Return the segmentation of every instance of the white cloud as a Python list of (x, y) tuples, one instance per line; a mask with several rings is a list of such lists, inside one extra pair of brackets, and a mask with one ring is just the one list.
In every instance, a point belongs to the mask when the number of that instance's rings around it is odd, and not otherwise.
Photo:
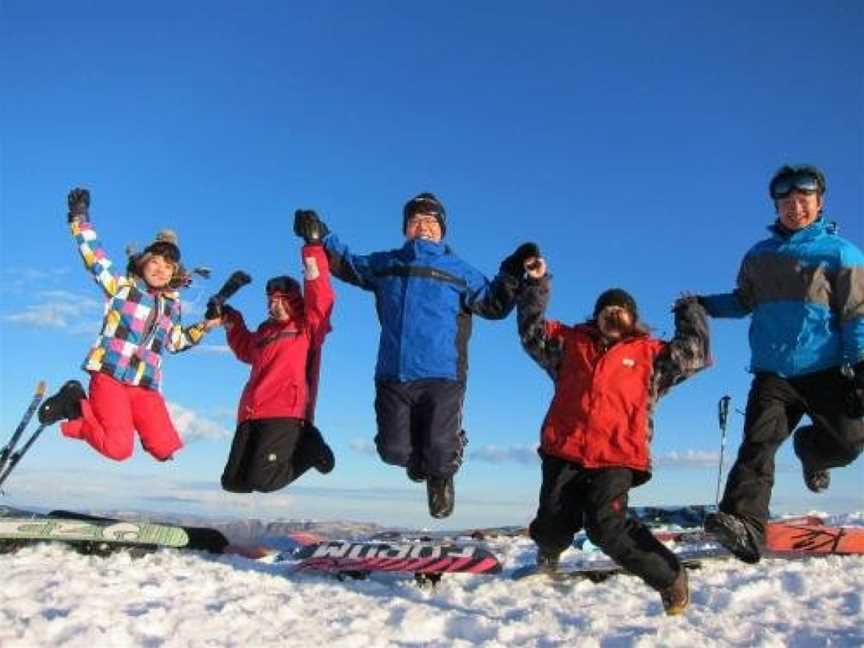
[(209, 344), (201, 343), (193, 348), (192, 350), (199, 353), (224, 354), (230, 354), (232, 349), (226, 344)]
[(83, 297), (78, 294), (62, 290), (48, 290), (39, 292), (35, 296), (39, 303), (27, 305), (21, 312), (2, 316), (2, 320), (14, 323), (29, 325), (39, 328), (52, 328), (69, 329), (73, 332), (78, 332), (83, 330), (92, 331), (101, 317), (105, 303), (89, 296)]
[(517, 463), (527, 465), (535, 465), (539, 460), (536, 449), (537, 445), (531, 445), (522, 444), (507, 446), (485, 445), (469, 451), (469, 457), (471, 460), (495, 464), (508, 463)]
[(373, 441), (366, 439), (352, 439), (349, 445), (353, 451), (369, 455), (377, 455), (377, 449)]
[(167, 405), (172, 421), (185, 442), (193, 442), (199, 440), (221, 440), (230, 439), (234, 433), (222, 425), (192, 410), (170, 401)]
[(705, 467), (716, 467), (719, 462), (719, 453), (714, 451), (694, 450), (687, 450), (685, 451), (671, 451), (654, 455), (654, 462), (657, 466), (670, 467), (704, 468)]

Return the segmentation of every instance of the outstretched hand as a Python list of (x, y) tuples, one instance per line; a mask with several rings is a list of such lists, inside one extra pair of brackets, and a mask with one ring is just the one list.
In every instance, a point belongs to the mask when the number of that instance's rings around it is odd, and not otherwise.
[(294, 233), (304, 239), (305, 243), (310, 245), (321, 244), (322, 239), (329, 233), (329, 229), (320, 219), (314, 210), (303, 210), (299, 209), (295, 211), (294, 229)]
[(699, 303), (699, 296), (688, 291), (683, 291), (672, 305), (672, 311), (674, 312), (692, 303)]
[(525, 259), (523, 266), (527, 276), (532, 279), (539, 279), (547, 274), (547, 265), (545, 259), (540, 256), (533, 256)]
[(89, 218), (90, 192), (86, 189), (78, 188), (74, 188), (67, 194), (68, 215), (68, 222), (87, 222)]
[(503, 260), (500, 266), (500, 270), (504, 273), (513, 277), (521, 278), (526, 270), (525, 263), (528, 259), (541, 257), (540, 250), (536, 243), (531, 242), (527, 242), (522, 244), (510, 255)]

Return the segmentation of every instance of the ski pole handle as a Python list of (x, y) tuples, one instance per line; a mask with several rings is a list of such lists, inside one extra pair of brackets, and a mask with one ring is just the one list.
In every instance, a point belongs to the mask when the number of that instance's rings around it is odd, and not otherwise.
[(725, 431), (727, 422), (731, 396), (725, 395), (718, 401), (718, 419), (720, 428)]

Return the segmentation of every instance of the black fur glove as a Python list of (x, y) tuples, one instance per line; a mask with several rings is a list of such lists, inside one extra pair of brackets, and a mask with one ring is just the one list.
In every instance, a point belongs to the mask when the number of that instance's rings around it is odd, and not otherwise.
[(90, 192), (86, 189), (76, 188), (69, 192), (67, 197), (68, 211), (68, 222), (79, 221), (85, 222), (89, 221)]
[(322, 239), (329, 233), (329, 229), (319, 218), (316, 212), (312, 210), (298, 210), (295, 211), (294, 232), (297, 236), (303, 238), (306, 244), (321, 244)]
[(531, 242), (527, 242), (522, 244), (510, 255), (503, 260), (500, 266), (500, 271), (512, 277), (521, 278), (525, 273), (524, 263), (526, 259), (540, 256), (540, 250), (536, 243)]

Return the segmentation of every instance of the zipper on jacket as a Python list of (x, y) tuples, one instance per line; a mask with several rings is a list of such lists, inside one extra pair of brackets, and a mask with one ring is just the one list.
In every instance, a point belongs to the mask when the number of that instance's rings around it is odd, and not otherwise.
[(159, 295), (154, 296), (155, 305), (153, 309), (153, 315), (152, 320), (146, 328), (143, 334), (143, 339), (139, 346), (139, 350), (146, 350), (154, 337), (156, 332), (161, 314), (161, 306), (163, 301)]

